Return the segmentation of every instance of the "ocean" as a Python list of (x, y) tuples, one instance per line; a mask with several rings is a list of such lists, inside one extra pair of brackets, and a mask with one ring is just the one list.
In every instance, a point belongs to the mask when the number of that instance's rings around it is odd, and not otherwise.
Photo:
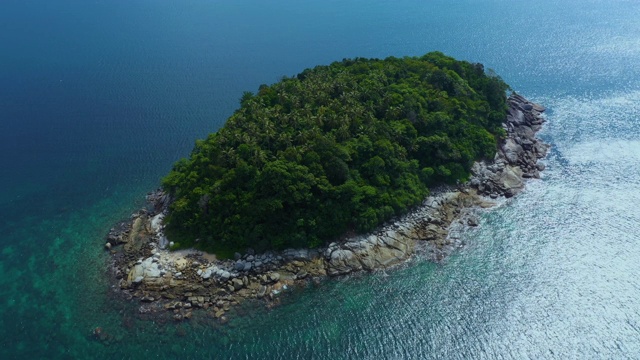
[[(640, 358), (640, 119), (640, 2), (633, 0), (459, 0), (342, 1), (96, 0), (2, 0), (0, 10), (0, 359), (21, 359), (543, 359)], [(107, 280), (104, 237), (112, 226), (137, 210), (177, 159), (188, 156), (196, 140), (220, 128), (238, 106), (242, 93), (296, 74), (306, 68), (352, 57), (418, 56), (436, 50), (460, 59), (481, 63), (501, 76), (516, 92), (547, 107), (547, 123), (539, 136), (552, 145), (543, 179), (530, 181), (524, 193), (480, 214), (481, 226), (460, 233), (465, 246), (440, 264), (417, 258), (398, 268), (309, 286), (284, 295), (280, 306), (270, 309), (248, 303), (223, 327), (204, 316), (180, 323), (140, 319), (137, 304), (118, 298)], [(99, 341), (91, 334), (97, 326), (109, 335), (109, 341)]]

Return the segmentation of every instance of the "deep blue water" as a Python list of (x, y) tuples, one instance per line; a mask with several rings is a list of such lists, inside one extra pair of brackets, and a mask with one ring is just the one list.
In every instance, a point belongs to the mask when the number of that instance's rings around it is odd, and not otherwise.
[[(159, 1), (3, 0), (0, 6), (0, 359), (49, 358), (235, 358), (330, 359), (363, 358), (505, 359), (640, 358), (640, 213), (640, 9), (640, 2), (632, 0), (534, 1), (508, 0), (298, 1), (215, 0)], [(553, 145), (543, 180), (530, 182), (525, 194), (483, 214), (481, 227), (461, 234), (468, 245), (441, 265), (415, 258), (406, 268), (321, 285), (289, 294), (278, 309), (249, 311), (224, 327), (212, 326), (205, 318), (179, 324), (138, 320), (135, 304), (113, 300), (104, 274), (103, 237), (112, 225), (135, 210), (176, 160), (189, 154), (195, 140), (219, 128), (236, 107), (242, 93), (311, 67), (348, 57), (418, 56), (435, 49), (464, 60), (484, 63), (520, 93), (549, 107), (548, 123), (541, 136)], [(89, 334), (97, 325), (115, 336), (111, 345), (95, 341)]]

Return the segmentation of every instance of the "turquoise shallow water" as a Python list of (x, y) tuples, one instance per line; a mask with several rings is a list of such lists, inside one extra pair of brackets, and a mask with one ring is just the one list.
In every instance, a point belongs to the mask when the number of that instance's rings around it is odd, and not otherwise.
[[(496, 0), (434, 1), (213, 1), (19, 1), (0, 2), (0, 204), (0, 358), (168, 358), (397, 359), (401, 358), (494, 359), (638, 358), (640, 354), (640, 260), (638, 196), (640, 165), (640, 2), (623, 0), (515, 1)], [(115, 300), (103, 273), (107, 257), (100, 247), (109, 228), (141, 205), (145, 193), (155, 187), (174, 161), (188, 155), (194, 140), (218, 128), (237, 106), (241, 93), (311, 66), (353, 56), (376, 57), (418, 55), (437, 49), (458, 58), (481, 62), (501, 75), (516, 90), (550, 109), (542, 137), (553, 145), (543, 180), (529, 183), (526, 193), (482, 214), (482, 226), (461, 234), (467, 245), (440, 265), (417, 259), (400, 269), (312, 286), (285, 296), (281, 307), (271, 310), (246, 308), (225, 327), (213, 326), (206, 318), (180, 324), (139, 319), (135, 304)], [(98, 325), (114, 337), (108, 345), (95, 341), (89, 332)]]

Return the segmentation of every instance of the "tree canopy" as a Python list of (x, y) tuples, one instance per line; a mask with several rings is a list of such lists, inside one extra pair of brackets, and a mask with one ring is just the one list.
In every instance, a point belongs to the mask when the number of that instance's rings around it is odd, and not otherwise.
[(183, 246), (197, 246), (209, 250), (254, 248), (259, 249), (281, 249), (287, 247), (314, 247), (347, 233), (371, 231), (382, 223), (421, 203), (434, 185), (467, 180), (473, 161), (494, 157), (497, 139), (505, 135), (501, 125), (506, 116), (506, 85), (499, 77), (486, 75), (483, 65), (456, 60), (436, 51), (420, 57), (373, 59), (356, 58), (308, 69), (294, 77), (286, 77), (271, 86), (261, 85), (256, 94), (246, 92), (242, 95), (239, 108), (219, 131), (197, 142), (189, 158), (178, 161), (162, 183), (173, 199), (166, 222), (168, 235)]

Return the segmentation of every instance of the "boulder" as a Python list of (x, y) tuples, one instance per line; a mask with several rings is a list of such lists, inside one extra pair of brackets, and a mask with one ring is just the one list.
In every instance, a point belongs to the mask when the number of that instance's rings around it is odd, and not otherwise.
[(243, 269), (241, 270), (247, 272), (251, 270), (253, 265), (252, 264), (251, 262), (245, 262), (244, 265)]
[(535, 139), (535, 134), (532, 128), (528, 126), (524, 125), (523, 126), (519, 126), (516, 130), (516, 131), (518, 135), (522, 140), (520, 142), (528, 144), (532, 144), (532, 140)]
[(343, 249), (337, 249), (332, 252), (330, 257), (327, 263), (328, 274), (332, 276), (341, 275), (347, 274), (353, 271), (363, 270), (363, 266), (355, 255), (351, 250)]
[(522, 170), (518, 167), (506, 166), (504, 170), (494, 181), (498, 187), (499, 187), (504, 191), (510, 190), (517, 191), (521, 190), (524, 186), (522, 179)]
[(505, 142), (502, 147), (505, 157), (509, 162), (509, 163), (513, 165), (518, 163), (519, 158), (523, 151), (523, 148), (518, 144), (511, 138), (508, 138)]
[(234, 278), (231, 283), (231, 284), (233, 287), (234, 291), (237, 291), (243, 288), (244, 286), (244, 284), (242, 280), (237, 278)]
[(162, 249), (166, 249), (166, 248), (169, 244), (169, 242), (165, 235), (163, 235), (159, 237), (158, 242), (158, 246)]
[(186, 269), (188, 264), (188, 263), (187, 259), (183, 258), (178, 258), (174, 263), (175, 268), (179, 271), (182, 271)]
[(535, 103), (531, 103), (532, 107), (532, 109), (540, 113), (544, 112), (546, 109), (545, 107), (539, 104)]
[(228, 280), (231, 276), (231, 275), (228, 271), (224, 271), (224, 270), (220, 272), (220, 278), (223, 280)]
[(331, 251), (330, 260), (332, 262), (343, 261), (347, 261), (351, 259), (354, 255), (352, 251), (345, 249), (337, 249), (332, 252)]
[(406, 254), (396, 249), (387, 248), (381, 247), (376, 255), (375, 260), (379, 267), (387, 267), (398, 263), (404, 260)]
[(267, 289), (267, 287), (263, 285), (259, 288), (259, 289), (257, 293), (257, 298), (262, 298), (266, 295)]
[(516, 108), (510, 108), (508, 114), (507, 118), (507, 122), (517, 124), (515, 125), (520, 125), (525, 123), (524, 113), (518, 109)]
[(206, 270), (201, 273), (201, 277), (206, 280), (207, 279), (209, 279), (212, 275), (213, 272), (211, 268), (207, 268)]
[(309, 250), (307, 249), (287, 249), (283, 251), (283, 256), (288, 259), (293, 260), (309, 260)]
[(153, 217), (150, 222), (151, 228), (153, 231), (157, 233), (161, 231), (162, 227), (162, 221), (164, 217), (164, 215), (165, 214), (161, 213)]

